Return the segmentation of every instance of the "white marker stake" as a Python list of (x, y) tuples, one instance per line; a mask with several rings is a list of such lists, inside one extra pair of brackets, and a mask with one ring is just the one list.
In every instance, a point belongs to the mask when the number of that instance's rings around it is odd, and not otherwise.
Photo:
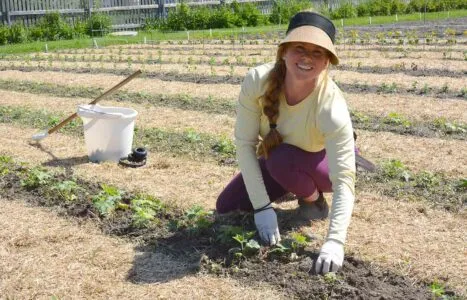
[(96, 39), (93, 39), (94, 48), (96, 48), (97, 50), (98, 47)]
[(397, 23), (398, 21), (398, 15), (397, 14), (395, 15), (396, 21)]
[(419, 19), (422, 20), (422, 15), (420, 11), (419, 14)]
[(369, 19), (369, 23), (371, 26), (372, 22), (372, 19), (370, 15)]
[(48, 45), (46, 42), (45, 47), (45, 52), (48, 53)]
[(210, 29), (210, 38), (212, 38), (212, 29)]
[(341, 20), (341, 26), (343, 27), (344, 26), (344, 22), (342, 18)]
[(187, 36), (188, 42), (190, 39), (190, 35), (188, 30), (187, 32)]
[(144, 39), (144, 44), (147, 44), (147, 40), (145, 36)]

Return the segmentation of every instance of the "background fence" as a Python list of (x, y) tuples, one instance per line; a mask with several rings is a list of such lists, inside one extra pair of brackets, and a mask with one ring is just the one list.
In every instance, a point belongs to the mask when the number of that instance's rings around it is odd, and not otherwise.
[[(14, 23), (21, 23), (26, 26), (30, 26), (34, 24), (49, 11), (57, 11), (72, 24), (77, 20), (82, 20), (90, 16), (91, 14), (100, 12), (108, 14), (111, 17), (113, 30), (128, 29), (132, 29), (144, 26), (146, 18), (165, 17), (170, 9), (174, 9), (181, 0), (0, 0), (0, 24), (10, 25)], [(357, 4), (365, 0), (310, 0), (310, 4), (314, 7), (318, 7), (323, 4), (331, 7), (335, 7), (345, 2), (350, 2)], [(245, 2), (252, 2), (258, 5), (259, 10), (264, 14), (268, 14), (273, 2), (278, 0), (235, 0), (240, 3)], [(199, 5), (208, 6), (218, 5), (222, 3), (230, 3), (234, 0), (184, 0), (190, 6), (195, 6)], [(403, 0), (405, 3), (409, 0)]]

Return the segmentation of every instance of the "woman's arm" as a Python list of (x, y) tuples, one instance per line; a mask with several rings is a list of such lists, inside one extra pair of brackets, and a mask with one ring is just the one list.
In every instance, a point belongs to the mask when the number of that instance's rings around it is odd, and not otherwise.
[(247, 191), (254, 209), (262, 208), (270, 202), (269, 197), (266, 191), (259, 164), (256, 155), (256, 146), (258, 142), (261, 113), (261, 109), (258, 99), (261, 94), (261, 85), (264, 80), (261, 80), (261, 69), (256, 68), (249, 71), (242, 84), (237, 107), (237, 116), (235, 128), (235, 140), (236, 144), (237, 158)]

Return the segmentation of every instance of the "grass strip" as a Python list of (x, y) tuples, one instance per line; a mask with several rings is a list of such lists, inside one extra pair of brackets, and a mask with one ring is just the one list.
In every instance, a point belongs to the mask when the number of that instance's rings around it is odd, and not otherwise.
[[(456, 98), (467, 99), (467, 88), (463, 87), (458, 91), (451, 89), (446, 85), (439, 88), (430, 87), (429, 85), (419, 86), (418, 82), (414, 81), (411, 87), (407, 88), (400, 87), (395, 83), (383, 83), (380, 85), (373, 85), (366, 83), (343, 83), (335, 80), (341, 89), (347, 93), (359, 94), (380, 93), (380, 94), (423, 95), (444, 98)], [(221, 76), (215, 74), (215, 70), (212, 74), (201, 74), (169, 72), (143, 71), (142, 77), (151, 78), (155, 78), (164, 81), (173, 81), (194, 83), (201, 84), (220, 84), (218, 83), (238, 85), (243, 81), (244, 76), (230, 75)], [(119, 69), (113, 69), (86, 67), (72, 67), (68, 68), (52, 67), (43, 65), (39, 66), (34, 66), (16, 65), (12, 64), (8, 66), (0, 66), (0, 71), (15, 70), (23, 72), (43, 71), (80, 73), (101, 74), (110, 74), (115, 75), (128, 76), (134, 72), (133, 68)]]
[[(366, 176), (362, 182), (364, 188), (372, 190), (375, 188), (392, 197), (408, 199), (417, 199), (451, 211), (457, 211), (465, 205), (467, 200), (464, 193), (459, 193), (457, 187), (460, 181), (448, 178), (441, 174), (433, 174), (428, 172), (412, 173), (398, 160), (387, 166), (384, 164), (378, 168), (378, 172)], [(175, 132), (158, 128), (143, 128), (135, 127), (134, 145), (144, 145), (150, 152), (161, 152), (179, 156), (188, 157), (193, 160), (213, 162), (223, 165), (236, 165), (234, 141), (227, 137), (218, 137), (188, 129), (182, 132)], [(48, 113), (44, 111), (36, 111), (20, 108), (4, 107), (0, 106), (0, 123), (12, 123), (32, 127), (42, 128), (56, 124), (62, 119), (57, 115)], [(64, 134), (82, 135), (81, 121), (77, 119), (62, 129)]]
[[(430, 121), (422, 122), (415, 122), (404, 116), (395, 112), (391, 112), (386, 116), (371, 116), (352, 110), (351, 115), (353, 122), (354, 128), (372, 131), (386, 131), (406, 135), (411, 135), (425, 137), (431, 137), (463, 140), (467, 139), (467, 124), (459, 123), (450, 121), (444, 118), (438, 118)], [(149, 104), (159, 107), (169, 107), (186, 110), (201, 111), (209, 113), (220, 114), (234, 116), (236, 101), (232, 99), (231, 101), (224, 99), (194, 97), (185, 94), (175, 95), (153, 94), (138, 92), (119, 91), (109, 98), (117, 101), (137, 103), (138, 104)], [(64, 85), (26, 81), (6, 80), (0, 79), (0, 89), (11, 91), (25, 92), (36, 94), (46, 94), (61, 97), (76, 97), (93, 98), (97, 95), (103, 93), (103, 88)]]
[[(235, 145), (231, 139), (223, 136), (218, 137), (203, 133), (199, 133), (192, 129), (187, 129), (182, 132), (178, 132), (156, 128), (142, 128), (135, 125), (134, 137), (133, 141), (134, 145), (147, 147), (149, 151), (170, 153), (189, 157), (194, 160), (207, 160), (216, 161), (221, 164), (235, 164)], [(64, 114), (55, 114), (49, 113), (44, 110), (35, 110), (19, 107), (0, 106), (0, 123), (13, 124), (17, 124), (21, 126), (45, 129), (53, 127), (66, 117)], [(61, 129), (62, 133), (83, 136), (82, 121), (78, 117)]]
[[(262, 62), (266, 63), (272, 61), (266, 57), (260, 57), (257, 62), (245, 61), (240, 57), (236, 57), (226, 58), (221, 61), (216, 60), (212, 55), (209, 61), (207, 57), (202, 58), (198, 56), (194, 58), (190, 56), (187, 60), (183, 61), (180, 59), (174, 62), (172, 59), (150, 58), (141, 59), (130, 56), (124, 58), (120, 57), (116, 57), (112, 59), (106, 59), (98, 57), (94, 55), (90, 56), (82, 56), (63, 57), (63, 60), (55, 58), (51, 56), (45, 57), (37, 55), (26, 59), (27, 61), (42, 62), (46, 62), (50, 63), (60, 61), (82, 63), (86, 62), (99, 63), (108, 63), (114, 62), (147, 65), (170, 64), (179, 64), (185, 66), (189, 65), (194, 66), (207, 66), (254, 67)], [(417, 65), (413, 62), (411, 67), (406, 67), (405, 64), (396, 63), (391, 66), (366, 66), (359, 62), (357, 66), (342, 64), (332, 67), (339, 71), (352, 71), (360, 73), (385, 74), (400, 73), (411, 76), (439, 76), (455, 78), (461, 78), (465, 75), (463, 70), (456, 71), (447, 69), (435, 68), (431, 68), (427, 69), (423, 68), (418, 69)], [(10, 56), (4, 60), (16, 62), (24, 60), (24, 57), (14, 56)]]
[[(76, 178), (69, 174), (50, 170), (41, 166), (30, 167), (22, 163), (17, 163), (9, 156), (0, 156), (0, 195), (5, 199), (24, 198), (35, 205), (50, 206), (71, 216), (99, 220), (98, 224), (105, 233), (127, 237), (132, 240), (140, 241), (139, 251), (147, 255), (154, 253), (163, 253), (181, 265), (185, 266), (184, 274), (209, 273), (236, 279), (246, 284), (255, 284), (259, 281), (281, 286), (281, 289), (296, 298), (325, 297), (329, 294), (347, 296), (351, 290), (356, 297), (376, 296), (375, 286), (392, 295), (406, 296), (410, 294), (417, 298), (427, 299), (435, 290), (431, 287), (436, 282), (437, 292), (441, 286), (444, 294), (447, 289), (438, 281), (413, 284), (411, 280), (348, 256), (338, 275), (330, 276), (318, 276), (312, 272), (313, 261), (317, 256), (316, 250), (317, 238), (294, 230), (289, 223), (280, 224), (283, 240), (280, 245), (273, 247), (263, 247), (258, 243), (259, 239), (255, 233), (252, 215), (239, 215), (219, 216), (199, 206), (195, 206), (184, 211), (176, 207), (167, 205), (164, 201), (149, 195), (124, 191), (104, 183), (92, 183)], [(129, 279), (135, 283), (143, 282), (136, 272), (131, 272)], [(284, 212), (280, 212), (279, 222), (284, 222)], [(288, 278), (287, 285), (282, 284), (284, 276)], [(455, 296), (455, 292), (448, 290), (447, 294)], [(370, 282), (371, 289), (366, 289)]]

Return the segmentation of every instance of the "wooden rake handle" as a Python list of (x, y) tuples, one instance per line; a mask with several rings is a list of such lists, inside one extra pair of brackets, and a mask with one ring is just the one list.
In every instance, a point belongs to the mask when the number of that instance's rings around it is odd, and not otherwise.
[[(91, 105), (95, 104), (105, 97), (110, 95), (123, 86), (133, 79), (141, 74), (143, 72), (140, 70), (138, 70), (125, 79), (120, 82), (116, 85), (111, 88), (89, 103), (89, 105)], [(50, 134), (58, 130), (64, 126), (72, 120), (77, 117), (77, 113), (75, 112), (64, 120), (52, 128), (50, 128), (46, 133)]]

